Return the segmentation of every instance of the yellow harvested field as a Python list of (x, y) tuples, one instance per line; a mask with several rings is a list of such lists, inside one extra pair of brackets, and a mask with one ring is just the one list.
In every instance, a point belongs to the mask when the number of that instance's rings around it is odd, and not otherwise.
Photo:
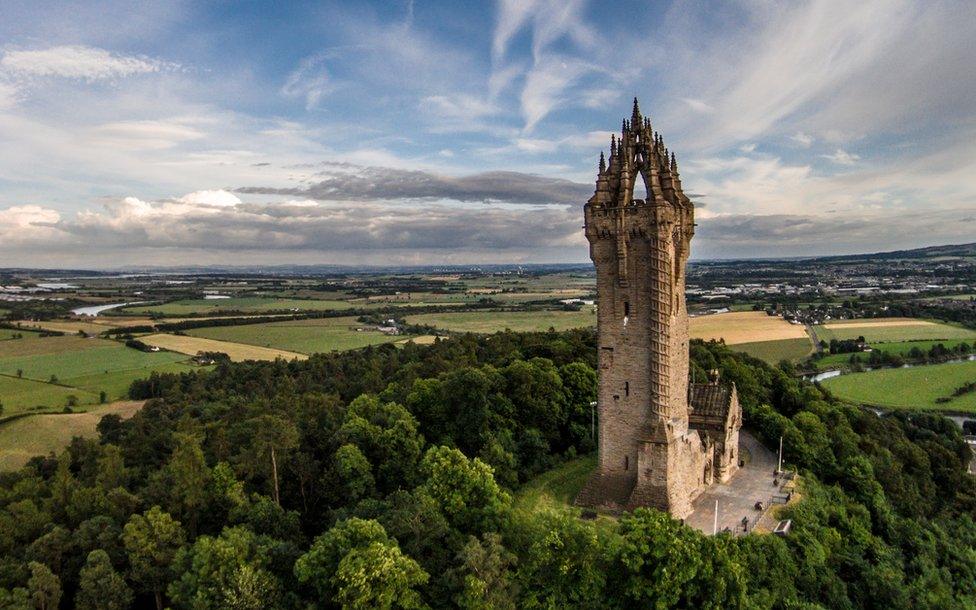
[(411, 342), (420, 345), (430, 345), (434, 343), (437, 339), (437, 335), (422, 335), (401, 340), (396, 342), (397, 345), (402, 345)]
[(770, 316), (763, 312), (753, 312), (733, 312), (693, 317), (690, 321), (690, 334), (693, 339), (715, 340), (724, 339), (725, 343), (731, 345), (745, 343), (804, 338), (808, 336), (803, 325), (790, 323), (777, 316)]
[(864, 319), (848, 320), (829, 322), (823, 325), (827, 329), (859, 327), (873, 328), (882, 327), (921, 326), (935, 326), (938, 324), (929, 320), (894, 318), (889, 319)]
[(95, 317), (97, 318), (38, 321), (19, 320), (13, 323), (26, 329), (53, 331), (67, 333), (76, 333), (80, 330), (93, 335), (99, 334), (113, 328), (152, 325), (152, 321), (147, 318), (121, 318)]
[(307, 355), (289, 351), (197, 337), (161, 333), (140, 337), (140, 340), (149, 345), (153, 345), (167, 350), (190, 355), (195, 355), (200, 352), (220, 352), (225, 353), (234, 361), (253, 360), (298, 359), (302, 360), (307, 359)]
[(84, 413), (32, 415), (16, 419), (0, 425), (0, 471), (19, 469), (32, 457), (61, 451), (75, 436), (94, 437), (97, 433), (97, 425), (103, 416), (109, 414), (117, 414), (124, 418), (132, 417), (143, 405), (143, 401), (122, 401), (96, 407)]
[(38, 322), (21, 320), (14, 323), (25, 329), (51, 331), (72, 334), (76, 333), (80, 330), (88, 334), (97, 335), (110, 329), (110, 327), (81, 321), (64, 320), (36, 321)]

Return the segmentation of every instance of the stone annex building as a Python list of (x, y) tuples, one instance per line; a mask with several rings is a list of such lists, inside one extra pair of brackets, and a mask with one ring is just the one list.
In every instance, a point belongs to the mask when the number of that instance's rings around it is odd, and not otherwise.
[(656, 507), (682, 519), (692, 511), (692, 501), (712, 482), (726, 482), (739, 467), (738, 440), (742, 417), (734, 384), (721, 384), (714, 370), (706, 383), (689, 383), (689, 322), (685, 300), (685, 270), (695, 226), (693, 204), (683, 192), (674, 155), (669, 155), (661, 137), (653, 131), (650, 120), (642, 117), (636, 99), (630, 121), (624, 120), (619, 141), (612, 135), (609, 161), (601, 155), (595, 193), (585, 205), (585, 232), (597, 273), (599, 369), (598, 398), (598, 468), (576, 498), (579, 505), (610, 510), (627, 510), (641, 506)]

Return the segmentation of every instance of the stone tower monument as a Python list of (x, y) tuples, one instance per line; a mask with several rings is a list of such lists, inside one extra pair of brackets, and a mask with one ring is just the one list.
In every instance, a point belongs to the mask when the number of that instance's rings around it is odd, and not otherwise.
[[(689, 388), (689, 324), (685, 301), (685, 270), (695, 226), (693, 204), (683, 192), (675, 158), (667, 149), (647, 118), (642, 117), (635, 98), (632, 117), (624, 122), (619, 140), (612, 136), (609, 160), (601, 155), (595, 193), (585, 205), (585, 232), (597, 273), (599, 374), (598, 395), (599, 429), (598, 467), (578, 497), (577, 504), (619, 510), (642, 506), (661, 508), (680, 518), (691, 512), (693, 498), (716, 479), (727, 479), (735, 471), (741, 415), (734, 386), (719, 386), (717, 376), (707, 384)], [(689, 402), (695, 396), (705, 402), (699, 415)], [(707, 412), (707, 425), (691, 427), (696, 418), (703, 424)]]

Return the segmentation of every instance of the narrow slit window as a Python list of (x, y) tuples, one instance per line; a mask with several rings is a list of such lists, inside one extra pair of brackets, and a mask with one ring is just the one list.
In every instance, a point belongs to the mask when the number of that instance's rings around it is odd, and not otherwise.
[(629, 302), (624, 302), (624, 315), (625, 317), (629, 317), (630, 313), (630, 309)]
[(629, 396), (629, 381), (625, 381), (625, 396)]
[(629, 456), (625, 456), (625, 460), (624, 467), (625, 471), (628, 470), (629, 470)]

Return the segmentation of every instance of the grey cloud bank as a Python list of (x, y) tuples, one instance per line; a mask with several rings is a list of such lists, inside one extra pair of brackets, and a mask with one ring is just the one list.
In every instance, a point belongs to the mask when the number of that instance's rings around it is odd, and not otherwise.
[(304, 186), (282, 188), (255, 186), (239, 188), (235, 191), (244, 194), (284, 195), (326, 201), (408, 200), (427, 199), (445, 199), (463, 202), (499, 202), (533, 204), (580, 204), (592, 194), (593, 186), (568, 180), (512, 171), (491, 171), (456, 177), (446, 176), (420, 170), (405, 170), (386, 167), (365, 167), (346, 164), (333, 164), (332, 168), (318, 174), (323, 179)]

